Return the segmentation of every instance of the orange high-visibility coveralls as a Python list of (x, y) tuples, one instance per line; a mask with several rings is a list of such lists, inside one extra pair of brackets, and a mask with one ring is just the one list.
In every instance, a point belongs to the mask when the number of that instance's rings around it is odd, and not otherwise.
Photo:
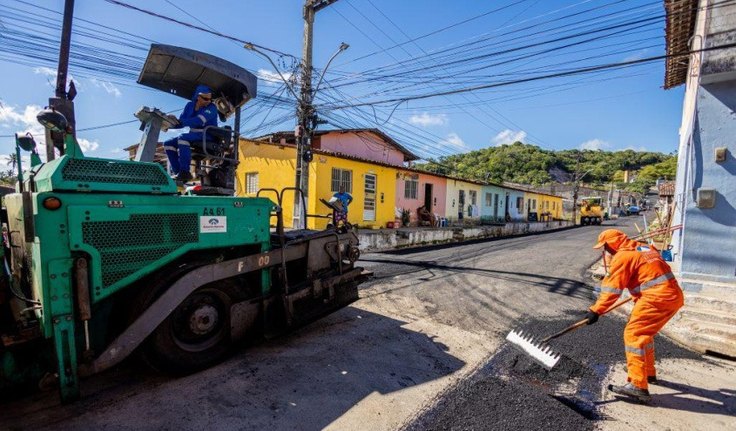
[(623, 232), (613, 229), (608, 229), (600, 234), (596, 248), (606, 245), (616, 252), (610, 264), (609, 273), (601, 282), (601, 294), (590, 310), (600, 315), (616, 302), (624, 289), (628, 289), (636, 302), (624, 331), (624, 340), (628, 371), (628, 381), (640, 389), (648, 389), (647, 376), (656, 376), (653, 338), (684, 304), (683, 294), (669, 266), (653, 246), (630, 240)]

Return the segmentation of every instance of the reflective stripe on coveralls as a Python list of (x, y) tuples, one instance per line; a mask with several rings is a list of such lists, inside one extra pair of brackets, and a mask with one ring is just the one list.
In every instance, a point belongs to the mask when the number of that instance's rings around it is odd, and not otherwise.
[(602, 232), (595, 247), (605, 245), (615, 252), (609, 268), (610, 274), (605, 277), (602, 283), (601, 294), (596, 302), (590, 309), (599, 314), (608, 309), (617, 299), (624, 290), (628, 288), (635, 300), (635, 304), (624, 332), (624, 341), (628, 372), (628, 380), (635, 386), (641, 389), (648, 389), (647, 376), (655, 376), (653, 338), (684, 303), (683, 294), (668, 264), (663, 261), (657, 249), (631, 240), (622, 232), (612, 229)]
[(644, 283), (630, 290), (633, 293), (638, 293), (658, 284), (666, 281), (676, 279), (673, 273), (670, 272), (665, 274), (654, 279)]

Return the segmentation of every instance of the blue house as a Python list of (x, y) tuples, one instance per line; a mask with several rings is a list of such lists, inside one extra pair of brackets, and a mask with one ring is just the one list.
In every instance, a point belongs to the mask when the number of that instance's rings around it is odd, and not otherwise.
[(712, 7), (713, 2), (702, 0), (666, 1), (667, 19), (666, 38), (669, 57), (666, 61), (665, 89), (686, 85), (678, 154), (678, 169), (675, 190), (675, 206), (674, 225), (682, 224), (681, 230), (675, 232), (672, 243), (673, 269), (686, 293), (686, 304), (674, 325), (674, 333), (685, 343), (702, 351), (709, 350), (736, 357), (736, 260), (736, 118), (736, 47), (722, 48), (736, 40), (736, 5), (730, 3)]

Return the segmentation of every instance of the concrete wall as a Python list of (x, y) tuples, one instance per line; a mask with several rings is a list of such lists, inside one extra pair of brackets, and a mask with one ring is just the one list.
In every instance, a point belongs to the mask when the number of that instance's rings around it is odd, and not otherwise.
[[(411, 219), (412, 223), (417, 223), (417, 209), (425, 203), (425, 189), (427, 184), (432, 184), (432, 206), (429, 210), (433, 213), (437, 214), (441, 217), (445, 217), (446, 205), (446, 195), (447, 181), (445, 178), (409, 171), (403, 171), (399, 170), (398, 177), (396, 181), (396, 207), (399, 209), (409, 209), (411, 212)], [(407, 178), (411, 178), (412, 176), (416, 176), (418, 182), (417, 199), (410, 199), (405, 197), (405, 183)]]
[[(674, 200), (677, 208), (673, 222), (684, 226), (673, 235), (673, 269), (686, 295), (685, 305), (666, 329), (667, 333), (689, 347), (702, 351), (712, 351), (736, 357), (736, 237), (736, 142), (736, 48), (690, 55), (678, 151), (678, 166)], [(690, 46), (692, 50), (731, 43), (736, 37), (736, 5), (706, 8), (711, 2), (702, 0)], [(697, 203), (698, 192), (706, 189), (715, 190), (715, 207), (702, 209)], [(726, 161), (716, 163), (714, 155), (716, 148), (727, 148)]]
[[(459, 212), (463, 212), (463, 220), (479, 220), (482, 195), (482, 186), (481, 185), (460, 180), (447, 178), (447, 191), (446, 214), (447, 219), (451, 221), (458, 221), (459, 217)], [(471, 205), (470, 192), (471, 190), (476, 192), (477, 199), (476, 204), (478, 207), (478, 217), (473, 217), (468, 214), (468, 206)], [(459, 198), (460, 190), (464, 191), (465, 198), (464, 207), (460, 208)]]
[[(713, 281), (736, 283), (736, 222), (736, 144), (733, 138), (736, 134), (736, 50), (719, 50), (717, 54), (701, 56), (700, 62), (692, 56), (684, 104), (680, 149), (678, 155), (678, 174), (675, 196), (679, 210), (674, 221), (683, 224), (683, 229), (674, 236), (673, 251), (682, 273), (690, 278), (704, 276)], [(736, 28), (736, 6), (725, 6), (708, 10), (709, 16), (700, 11), (696, 27), (696, 35), (693, 39), (693, 49), (725, 43), (728, 38), (736, 37), (736, 32), (722, 30)], [(714, 208), (699, 208), (697, 204), (698, 190), (715, 189), (716, 201)], [(716, 162), (714, 156), (715, 148), (727, 148), (727, 159), (723, 162)]]
[(413, 228), (405, 229), (369, 231), (360, 230), (358, 235), (360, 242), (360, 250), (365, 251), (376, 251), (418, 246), (447, 243), (486, 238), (497, 238), (564, 228), (572, 225), (566, 221), (553, 221), (555, 222), (511, 223), (495, 226), (482, 226), (471, 228), (455, 228), (417, 229)]
[(517, 190), (509, 190), (509, 212), (512, 220), (525, 220), (523, 210), (525, 206), (525, 202), (520, 208), (517, 203), (520, 197), (523, 202), (524, 192)]
[[(481, 216), (484, 218), (493, 218), (503, 220), (505, 219), (506, 211), (506, 197), (508, 190), (502, 187), (495, 185), (484, 185), (482, 188), (482, 193), (480, 198), (481, 212)], [(497, 199), (498, 203), (496, 206), (496, 200)]]
[[(354, 200), (349, 206), (348, 221), (361, 227), (373, 228), (386, 227), (386, 223), (395, 219), (396, 180), (397, 172), (395, 168), (380, 166), (369, 163), (320, 154), (316, 154), (310, 168), (315, 170), (310, 172), (310, 191), (308, 207), (310, 213), (326, 214), (331, 212), (325, 205), (318, 201), (320, 197), (328, 201), (335, 192), (331, 190), (332, 168), (346, 169), (352, 171), (352, 191), (349, 191)], [(365, 191), (365, 178), (368, 173), (376, 176), (375, 210), (375, 220), (370, 220), (364, 217)], [(315, 229), (323, 229), (327, 223), (327, 219), (311, 219), (308, 227)]]

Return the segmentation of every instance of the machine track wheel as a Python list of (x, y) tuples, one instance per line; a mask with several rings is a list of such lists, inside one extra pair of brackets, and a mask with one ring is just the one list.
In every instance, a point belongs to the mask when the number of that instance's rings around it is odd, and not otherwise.
[[(177, 375), (189, 374), (211, 366), (227, 356), (231, 348), (230, 325), (230, 309), (232, 301), (226, 291), (210, 286), (201, 287), (192, 293), (180, 304), (172, 312), (145, 341), (141, 350), (144, 360), (159, 371)], [(169, 283), (162, 283), (155, 288), (156, 294), (148, 296), (146, 301), (149, 305), (168, 288)]]

